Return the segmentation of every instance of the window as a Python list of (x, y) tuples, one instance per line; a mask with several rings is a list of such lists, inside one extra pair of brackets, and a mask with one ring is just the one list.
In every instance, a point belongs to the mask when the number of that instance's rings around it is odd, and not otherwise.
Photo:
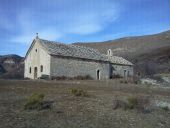
[(31, 66), (29, 69), (29, 73), (31, 74)]
[(124, 70), (124, 77), (126, 77), (126, 70)]
[(40, 71), (43, 72), (43, 66), (41, 64)]
[(35, 51), (37, 52), (37, 48)]
[(130, 75), (129, 70), (127, 73), (128, 78)]

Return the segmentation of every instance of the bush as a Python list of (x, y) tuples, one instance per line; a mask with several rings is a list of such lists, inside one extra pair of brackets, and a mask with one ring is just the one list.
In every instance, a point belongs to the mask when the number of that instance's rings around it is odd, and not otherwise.
[(87, 92), (83, 90), (79, 89), (71, 89), (71, 94), (73, 94), (75, 96), (83, 96), (83, 97), (87, 96)]
[(52, 78), (51, 76), (51, 80), (64, 80), (69, 79), (67, 77), (63, 76), (53, 76)]
[(132, 109), (136, 107), (138, 103), (137, 97), (133, 97), (132, 95), (132, 97), (128, 97), (127, 100), (128, 101), (127, 108)]
[(126, 80), (120, 80), (120, 83), (128, 84), (128, 81)]
[(117, 99), (116, 98), (113, 102), (113, 109), (122, 108), (125, 110), (130, 109), (136, 109), (144, 113), (148, 113), (151, 111), (148, 109), (150, 101), (148, 97), (140, 96), (141, 97), (130, 96), (132, 97), (128, 97), (126, 101), (121, 100)]
[(75, 77), (72, 79), (77, 80), (91, 80), (92, 79), (91, 76), (87, 75), (83, 76), (81, 76), (80, 75)]
[(80, 75), (73, 77), (59, 76), (54, 76), (50, 78), (53, 80), (92, 80), (93, 78), (89, 75), (87, 75), (83, 76)]
[(165, 106), (161, 108), (165, 111), (169, 111), (169, 107), (167, 106)]
[(138, 84), (138, 81), (134, 81), (134, 84)]
[(30, 110), (35, 109), (39, 109), (37, 110), (43, 109), (43, 104), (44, 94), (41, 94), (35, 93), (33, 94), (27, 98), (27, 100), (24, 106), (24, 109), (29, 109)]
[(150, 101), (148, 96), (144, 96), (146, 97), (142, 96), (137, 97), (131, 96), (133, 97), (130, 97), (126, 100), (128, 101), (127, 108), (132, 109), (136, 108), (138, 110), (144, 112), (142, 113), (147, 113), (151, 111), (148, 109), (148, 108), (150, 104)]

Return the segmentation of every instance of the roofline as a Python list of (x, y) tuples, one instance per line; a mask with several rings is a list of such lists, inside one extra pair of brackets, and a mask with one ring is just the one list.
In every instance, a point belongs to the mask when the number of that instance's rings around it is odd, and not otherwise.
[[(87, 58), (76, 57), (70, 56), (58, 55), (49, 53), (48, 50), (45, 49), (44, 46), (43, 47), (40, 41), (40, 44), (45, 51), (48, 52), (46, 53), (52, 56), (62, 57), (71, 58), (79, 59), (84, 60), (96, 61), (100, 62), (113, 64), (120, 65), (129, 66), (133, 66), (133, 64), (124, 64), (114, 63), (109, 60), (104, 61), (106, 60), (91, 59)], [(35, 38), (37, 39), (33, 39), (33, 40), (30, 47), (29, 48), (24, 58), (24, 61), (28, 55), (30, 51), (33, 47), (36, 42), (38, 42), (39, 38)], [(89, 48), (95, 50), (97, 50), (89, 47), (87, 47), (85, 48)], [(80, 45), (76, 45), (74, 46), (78, 46)], [(132, 62), (127, 61), (130, 63)], [(71, 45), (73, 45), (72, 43)]]
[(48, 53), (47, 54), (51, 55), (50, 54), (44, 47), (39, 40), (39, 38), (35, 39), (34, 39), (31, 44), (31, 45), (28, 50), (24, 58), (24, 61), (28, 55), (28, 54), (33, 47), (35, 43), (39, 41), (39, 43), (43, 50), (44, 50)]
[(28, 50), (27, 51), (25, 56), (24, 59), (25, 60), (28, 55), (28, 54), (32, 48), (35, 43), (36, 40), (34, 39), (31, 44)]
[(113, 64), (127, 66), (133, 66), (133, 63), (132, 65), (128, 64), (123, 64), (113, 63), (109, 61), (99, 60), (94, 59), (82, 58), (78, 57), (66, 56), (61, 55), (49, 54), (52, 56), (60, 57), (71, 58), (84, 60), (95, 61), (104, 63), (108, 63)]
[(84, 60), (96, 61), (106, 63), (111, 63), (109, 61), (99, 60), (95, 59), (83, 58), (79, 57), (67, 56), (61, 55), (49, 54), (52, 56), (62, 57), (69, 58), (79, 59)]
[(109, 63), (119, 65), (128, 66), (133, 66), (133, 64), (121, 64), (111, 62)]

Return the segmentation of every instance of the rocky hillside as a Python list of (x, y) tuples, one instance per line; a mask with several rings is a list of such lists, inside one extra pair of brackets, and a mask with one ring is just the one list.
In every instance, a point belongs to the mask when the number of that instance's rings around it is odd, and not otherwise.
[(22, 79), (24, 74), (24, 68), (23, 57), (21, 57), (17, 55), (3, 55), (5, 56), (0, 56), (0, 78), (4, 78), (9, 79), (7, 78), (14, 79)]
[(113, 50), (113, 54), (116, 55), (121, 56), (131, 61), (135, 64), (135, 71), (137, 72), (141, 72), (141, 74), (146, 75), (150, 75), (154, 73), (165, 73), (170, 72), (170, 31), (166, 31), (158, 34), (143, 36), (131, 37), (127, 37), (119, 39), (109, 41), (92, 43), (76, 43), (74, 44), (90, 47), (97, 49), (101, 52), (106, 54), (106, 52), (108, 49), (112, 49)]

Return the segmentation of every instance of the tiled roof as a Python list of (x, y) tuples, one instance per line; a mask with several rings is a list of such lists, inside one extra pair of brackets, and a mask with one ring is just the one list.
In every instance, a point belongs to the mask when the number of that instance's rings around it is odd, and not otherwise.
[(82, 46), (67, 44), (60, 43), (56, 42), (49, 41), (41, 39), (39, 39), (39, 40), (42, 45), (49, 53), (50, 54), (54, 55), (58, 55), (67, 56), (80, 58), (91, 59), (96, 60), (107, 61), (107, 57), (103, 55), (98, 51), (94, 49)]
[(132, 63), (125, 59), (121, 57), (115, 56), (109, 56), (108, 59), (111, 63), (117, 64), (128, 65), (134, 65)]
[(132, 63), (128, 61), (121, 57), (115, 56), (113, 56), (109, 57), (103, 54), (102, 54), (97, 50), (87, 47), (75, 45), (69, 44), (65, 44), (57, 42), (50, 41), (41, 39), (39, 39), (40, 42), (43, 47), (47, 50), (49, 54), (54, 55), (59, 55), (63, 56), (72, 57), (82, 58), (96, 60), (104, 61), (108, 61), (112, 63), (118, 64), (129, 65), (133, 65)]

